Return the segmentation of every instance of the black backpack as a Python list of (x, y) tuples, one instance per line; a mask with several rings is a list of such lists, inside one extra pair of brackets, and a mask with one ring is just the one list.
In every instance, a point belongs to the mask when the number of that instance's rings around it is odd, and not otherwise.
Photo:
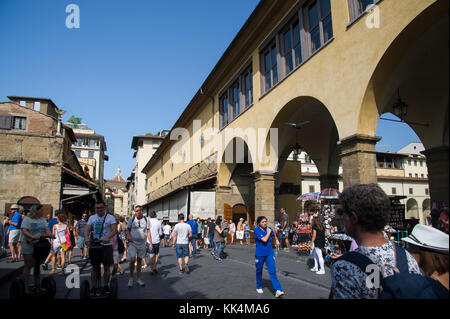
[[(379, 299), (435, 299), (437, 298), (432, 285), (428, 279), (422, 275), (409, 273), (406, 251), (403, 247), (396, 243), (394, 245), (394, 250), (396, 257), (396, 267), (394, 267), (394, 275), (383, 278), (381, 271), (379, 272), (380, 286), (378, 295)], [(368, 257), (357, 252), (348, 252), (338, 259), (347, 261), (357, 266), (365, 273), (368, 266), (375, 264)]]

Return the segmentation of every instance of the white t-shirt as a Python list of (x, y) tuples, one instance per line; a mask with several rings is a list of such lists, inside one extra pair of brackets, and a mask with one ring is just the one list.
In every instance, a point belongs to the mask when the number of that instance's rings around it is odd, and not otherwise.
[(176, 244), (189, 244), (189, 231), (193, 232), (192, 231), (191, 227), (189, 224), (185, 223), (179, 223), (175, 225), (174, 230), (175, 231), (177, 232), (177, 239)]
[(160, 237), (162, 234), (162, 226), (160, 221), (156, 218), (149, 218), (150, 230), (151, 232), (152, 244), (156, 244), (160, 243)]
[[(93, 214), (95, 215), (90, 216), (87, 224), (92, 226), (92, 230), (91, 230), (94, 239), (100, 239), (100, 240), (108, 236), (111, 232), (111, 225), (116, 225), (116, 221), (114, 217), (110, 214), (106, 214), (102, 217), (101, 217), (97, 214)], [(112, 240), (110, 239), (108, 244), (103, 243), (101, 244), (105, 246), (109, 245), (112, 245)], [(102, 229), (102, 225), (104, 221), (103, 229)], [(100, 230), (103, 230), (101, 232), (100, 234)]]
[(164, 226), (163, 227), (163, 231), (165, 235), (170, 235), (171, 226), (167, 224)]
[(130, 229), (130, 233), (132, 238), (135, 245), (145, 245), (148, 236), (147, 235), (147, 230), (150, 229), (150, 225), (148, 219), (145, 217), (140, 218), (142, 219), (138, 219), (138, 218), (134, 216), (129, 219), (127, 226), (128, 229)]

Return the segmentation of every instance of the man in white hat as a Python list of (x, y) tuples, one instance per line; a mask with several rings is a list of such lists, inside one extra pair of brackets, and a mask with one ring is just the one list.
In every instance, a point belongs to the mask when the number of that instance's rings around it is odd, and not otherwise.
[(20, 207), (14, 203), (10, 208), (10, 210), (12, 217), (10, 221), (9, 232), (9, 247), (11, 252), (11, 256), (9, 262), (14, 262), (19, 261), (19, 255), (18, 244), (20, 236), (20, 231), (22, 220), (22, 216), (20, 212)]
[(437, 297), (445, 299), (449, 299), (449, 235), (433, 227), (420, 224), (417, 224), (410, 235), (402, 240), (408, 243), (408, 251), (416, 260), (420, 267), (426, 275), (432, 279), (430, 282)]

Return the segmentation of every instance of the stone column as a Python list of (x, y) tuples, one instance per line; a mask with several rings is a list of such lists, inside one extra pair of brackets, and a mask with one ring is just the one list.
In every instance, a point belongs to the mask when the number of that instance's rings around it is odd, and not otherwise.
[(255, 221), (260, 216), (264, 216), (267, 218), (268, 224), (272, 228), (274, 224), (275, 212), (275, 172), (269, 172), (259, 171), (254, 173), (255, 195)]
[(439, 202), (449, 204), (449, 158), (449, 146), (441, 146), (422, 151), (421, 153), (426, 156), (430, 191), (431, 203)]
[(230, 204), (232, 189), (230, 186), (217, 186), (216, 189), (216, 211), (215, 218), (218, 216), (224, 216), (224, 203)]
[(343, 184), (344, 188), (352, 185), (359, 184), (377, 183), (376, 166), (376, 155), (375, 146), (378, 141), (382, 139), (380, 137), (356, 134), (337, 142), (339, 146), (343, 172)]
[(338, 175), (322, 175), (319, 177), (321, 190), (323, 190), (327, 188), (330, 188), (339, 189), (339, 185), (338, 181), (339, 177)]

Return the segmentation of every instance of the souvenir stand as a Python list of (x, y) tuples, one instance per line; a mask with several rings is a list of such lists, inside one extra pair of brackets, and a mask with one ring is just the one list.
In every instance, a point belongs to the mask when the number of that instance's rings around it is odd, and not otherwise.
[[(296, 230), (297, 238), (298, 254), (306, 256), (310, 254), (311, 248), (311, 226), (309, 221), (309, 217), (308, 213), (304, 212), (298, 216), (298, 225)], [(317, 201), (318, 199), (319, 193), (307, 193), (298, 197), (297, 200), (306, 201)]]

